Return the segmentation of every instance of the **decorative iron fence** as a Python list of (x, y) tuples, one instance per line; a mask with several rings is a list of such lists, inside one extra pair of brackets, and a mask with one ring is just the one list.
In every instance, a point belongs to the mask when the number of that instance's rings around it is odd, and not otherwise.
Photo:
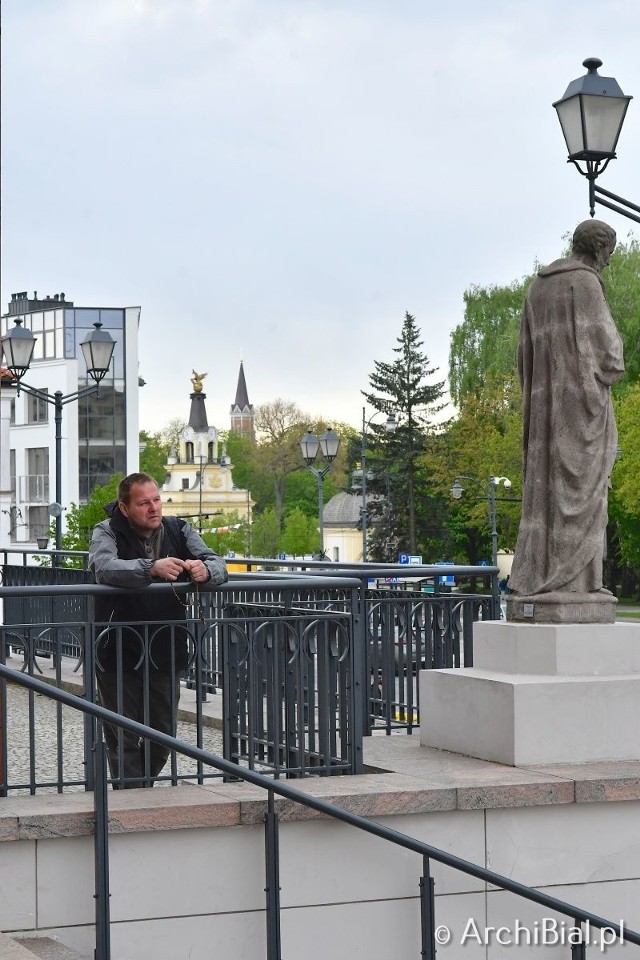
[[(208, 616), (190, 616), (178, 623), (100, 624), (89, 619), (8, 623), (0, 627), (0, 660), (31, 676), (42, 672), (41, 656), (51, 656), (50, 678), (58, 688), (68, 682), (72, 673), (81, 679), (86, 699), (96, 703), (96, 675), (105, 671), (104, 642), (107, 637), (113, 653), (107, 670), (115, 674), (118, 702), (123, 703), (126, 676), (140, 676), (145, 719), (149, 717), (150, 677), (156, 669), (154, 639), (160, 631), (169, 631), (170, 662), (161, 668), (176, 678), (175, 639), (180, 632), (187, 635), (189, 666), (196, 697), (193, 730), (194, 744), (202, 746), (206, 724), (203, 709), (206, 684), (211, 675), (208, 658), (212, 650), (219, 651), (223, 693), (222, 732), (226, 756), (234, 762), (265, 771), (277, 777), (360, 772), (362, 768), (362, 712), (355, 675), (362, 672), (355, 653), (352, 619), (359, 582), (326, 578), (305, 582), (299, 577), (298, 589), (306, 590), (307, 602), (299, 606), (286, 598), (285, 584), (273, 585), (255, 578), (237, 594), (229, 584), (213, 590), (208, 600)], [(26, 722), (7, 715), (6, 700), (0, 693), (0, 794), (26, 789), (33, 793), (42, 788), (92, 787), (76, 764), (70, 773), (65, 720), (59, 711), (44, 738), (37, 736), (39, 703), (31, 698)], [(30, 597), (35, 597), (35, 607), (42, 612), (47, 599), (59, 605), (65, 600), (82, 601), (87, 611), (93, 595), (113, 588), (84, 584), (0, 588), (6, 611), (18, 599), (23, 613)], [(8, 776), (12, 745), (21, 739), (29, 743), (28, 760), (20, 775)], [(205, 775), (201, 769), (178, 773), (174, 756), (159, 778), (176, 783), (179, 775), (201, 781)], [(56, 755), (55, 772), (39, 773), (45, 756)], [(335, 611), (325, 608), (327, 591), (339, 599)], [(85, 740), (80, 766), (90, 766)], [(152, 591), (172, 590), (171, 586), (150, 585)], [(151, 780), (147, 757), (144, 780)], [(125, 781), (122, 768), (113, 779)]]
[[(230, 760), (280, 776), (358, 772), (362, 767), (362, 737), (375, 730), (412, 732), (419, 724), (418, 670), (473, 665), (472, 628), (475, 620), (492, 616), (493, 596), (437, 593), (440, 570), (424, 567), (415, 572), (430, 575), (434, 593), (394, 584), (394, 589), (370, 586), (371, 571), (354, 578), (352, 567), (327, 578), (320, 569), (308, 574), (239, 574), (221, 589), (195, 592), (183, 585), (188, 604), (186, 626), (190, 652), (185, 684), (195, 695), (193, 742), (202, 747), (207, 723), (202, 711), (211, 694), (221, 695), (224, 754)], [(4, 625), (0, 631), (0, 646), (6, 655), (22, 658), (21, 669), (33, 676), (42, 671), (41, 656), (50, 657), (53, 682), (60, 686), (69, 670), (82, 679), (88, 698), (95, 701), (96, 644), (105, 625), (93, 623), (93, 594), (113, 589), (81, 582), (90, 578), (88, 572), (60, 567), (4, 566), (0, 598), (4, 606)], [(65, 774), (63, 719), (55, 719), (57, 774), (39, 777), (33, 760), (28, 774), (18, 779), (20, 788), (34, 789), (59, 782), (61, 788), (82, 783), (82, 771)], [(142, 676), (153, 667), (152, 638), (159, 624), (140, 624), (138, 670)], [(165, 778), (175, 782), (179, 772), (173, 757)], [(466, 574), (478, 575), (478, 568), (447, 568)], [(121, 640), (126, 623), (110, 625)], [(168, 590), (169, 586), (151, 585), (149, 590)], [(206, 775), (199, 768), (191, 774), (199, 779)]]

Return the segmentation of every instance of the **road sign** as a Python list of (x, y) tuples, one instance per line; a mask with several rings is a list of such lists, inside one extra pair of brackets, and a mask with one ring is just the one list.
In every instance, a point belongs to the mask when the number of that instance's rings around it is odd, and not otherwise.
[(422, 565), (422, 555), (409, 555), (408, 560), (408, 565)]
[(401, 564), (408, 564), (409, 562), (409, 558), (408, 554), (404, 553), (400, 553), (398, 557), (398, 563)]
[[(446, 584), (453, 585), (455, 582), (455, 577), (452, 575), (445, 575), (439, 577), (440, 584)], [(453, 562), (446, 562), (442, 561), (444, 562), (439, 562), (435, 565), (442, 566), (454, 566)]]
[(279, 553), (277, 557), (278, 560), (282, 561), (286, 560), (286, 554), (284, 553)]

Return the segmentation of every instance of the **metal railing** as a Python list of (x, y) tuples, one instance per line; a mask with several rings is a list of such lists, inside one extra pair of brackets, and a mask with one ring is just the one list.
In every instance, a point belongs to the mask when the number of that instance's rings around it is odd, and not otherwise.
[[(167, 648), (167, 662), (160, 667), (176, 681), (180, 667), (175, 648), (184, 636), (195, 693), (193, 739), (201, 747), (206, 733), (204, 706), (211, 648), (219, 651), (223, 693), (221, 722), (225, 756), (233, 762), (286, 777), (359, 772), (362, 768), (363, 715), (358, 678), (366, 671), (354, 643), (353, 620), (357, 613), (358, 581), (341, 578), (296, 578), (296, 591), (306, 593), (306, 604), (298, 604), (288, 595), (287, 582), (275, 583), (255, 577), (239, 591), (231, 584), (200, 591), (186, 620), (173, 623), (94, 623), (91, 604), (95, 594), (123, 593), (110, 587), (85, 584), (0, 587), (6, 615), (17, 602), (19, 613), (28, 613), (30, 605), (38, 612), (33, 621), (13, 622), (10, 615), (0, 630), (0, 661), (17, 656), (25, 674), (42, 673), (41, 656), (51, 657), (50, 679), (60, 688), (73, 672), (81, 679), (87, 700), (97, 702), (96, 679), (102, 672), (112, 673), (119, 703), (123, 703), (125, 680), (132, 673), (140, 678), (143, 717), (150, 717), (151, 682), (161, 642)], [(71, 772), (62, 713), (58, 711), (43, 742), (36, 734), (38, 704), (31, 697), (20, 733), (13, 733), (13, 743), (21, 738), (29, 743), (26, 770), (10, 778), (7, 763), (13, 727), (7, 723), (6, 697), (0, 698), (0, 788), (0, 797), (9, 791), (92, 786), (78, 762)], [(172, 756), (169, 771), (156, 777), (174, 782), (187, 776), (202, 782), (203, 770), (179, 771)], [(56, 756), (55, 770), (40, 774), (44, 756)], [(175, 589), (170, 585), (154, 584), (145, 589), (161, 593)], [(89, 770), (88, 745), (85, 737), (82, 763)], [(145, 760), (145, 783), (151, 779), (148, 756)], [(53, 612), (47, 620), (39, 619), (45, 607)], [(120, 768), (114, 780), (125, 783), (124, 772)], [(174, 587), (185, 596), (189, 584)], [(207, 616), (198, 608), (206, 597)], [(333, 609), (327, 606), (326, 594), (333, 596)], [(70, 614), (57, 620), (59, 612)]]
[[(441, 568), (420, 568), (417, 572), (430, 576), (430, 593), (394, 582), (393, 589), (371, 589), (369, 568), (356, 579), (350, 566), (326, 579), (326, 564), (304, 573), (234, 574), (224, 589), (191, 594), (187, 620), (189, 655), (186, 686), (195, 692), (194, 739), (202, 747), (207, 723), (202, 711), (211, 693), (222, 694), (222, 723), (225, 757), (280, 776), (359, 772), (362, 762), (362, 737), (376, 730), (412, 732), (420, 723), (418, 670), (473, 665), (473, 621), (492, 615), (492, 596), (437, 593)], [(90, 698), (95, 701), (95, 648), (104, 625), (93, 624), (93, 593), (113, 590), (82, 582), (91, 578), (85, 570), (5, 564), (0, 597), (4, 607), (4, 626), (0, 631), (0, 645), (23, 658), (22, 669), (33, 675), (42, 673), (41, 656), (51, 660), (49, 675), (57, 685), (63, 682), (63, 664), (81, 678)], [(29, 772), (17, 781), (32, 790), (57, 783), (59, 790), (82, 782), (82, 771), (62, 776), (63, 717), (57, 716), (57, 775), (33, 776), (38, 765), (32, 757)], [(138, 639), (141, 676), (149, 667), (151, 642), (158, 624), (140, 624)], [(493, 574), (486, 568), (453, 568), (462, 575)], [(122, 646), (124, 625), (112, 624)], [(175, 782), (177, 765), (172, 757), (170, 778)], [(389, 568), (370, 566), (378, 574), (389, 574)], [(149, 590), (170, 590), (168, 586), (152, 585)]]
[[(268, 805), (264, 819), (265, 849), (266, 960), (282, 960), (282, 941), (280, 929), (280, 895), (278, 817), (275, 806), (275, 797), (280, 796), (417, 854), (422, 860), (417, 883), (417, 893), (420, 903), (420, 943), (422, 960), (436, 960), (437, 927), (435, 882), (431, 874), (431, 861), (437, 862), (566, 917), (572, 923), (571, 934), (563, 941), (572, 960), (586, 960), (591, 927), (615, 936), (616, 942), (640, 946), (640, 933), (631, 929), (621, 920), (608, 920), (568, 902), (549, 895), (378, 823), (342, 809), (334, 804), (301, 792), (289, 783), (268, 778), (255, 771), (239, 767), (224, 759), (62, 691), (51, 687), (28, 675), (13, 676), (11, 669), (0, 663), (0, 685), (10, 678), (33, 693), (51, 698), (83, 713), (88, 719), (85, 725), (90, 731), (94, 794), (95, 828), (94, 835), (96, 960), (110, 960), (109, 861), (108, 800), (105, 753), (102, 730), (102, 723), (110, 723), (218, 770), (221, 774), (244, 780), (267, 791)], [(610, 940), (601, 939), (593, 948), (600, 953)]]

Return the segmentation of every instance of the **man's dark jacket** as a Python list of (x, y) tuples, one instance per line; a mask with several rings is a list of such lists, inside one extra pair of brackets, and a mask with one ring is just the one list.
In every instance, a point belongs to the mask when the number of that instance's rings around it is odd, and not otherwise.
[[(150, 623), (148, 630), (150, 669), (170, 670), (172, 641), (175, 645), (175, 668), (178, 673), (186, 668), (188, 660), (187, 629), (185, 625), (186, 608), (172, 592), (143, 590), (115, 595), (95, 595), (95, 618), (98, 632), (110, 623), (119, 624)], [(122, 661), (124, 670), (142, 669), (145, 637), (145, 628), (124, 627), (120, 630), (108, 629), (100, 636), (97, 648), (98, 669), (113, 671), (117, 669), (118, 636), (122, 635)], [(148, 559), (142, 544), (114, 501), (105, 508), (111, 514), (110, 525), (116, 537), (118, 558), (123, 560)], [(187, 549), (184, 532), (185, 522), (176, 518), (162, 518), (164, 534), (158, 559), (169, 556), (185, 559), (195, 559)], [(178, 580), (185, 581), (189, 579), (185, 571)]]

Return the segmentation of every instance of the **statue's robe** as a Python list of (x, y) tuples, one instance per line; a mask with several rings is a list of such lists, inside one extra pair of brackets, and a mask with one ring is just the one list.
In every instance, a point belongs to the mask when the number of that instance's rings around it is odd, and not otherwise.
[(541, 271), (529, 289), (523, 311), (518, 352), (518, 367), (523, 396), (523, 431), (524, 477), (522, 516), (509, 584), (514, 593), (528, 596), (556, 591), (599, 590), (602, 586), (602, 562), (605, 546), (609, 479), (617, 451), (617, 435), (610, 388), (624, 373), (622, 342), (609, 311), (599, 273), (577, 259), (560, 259)]

